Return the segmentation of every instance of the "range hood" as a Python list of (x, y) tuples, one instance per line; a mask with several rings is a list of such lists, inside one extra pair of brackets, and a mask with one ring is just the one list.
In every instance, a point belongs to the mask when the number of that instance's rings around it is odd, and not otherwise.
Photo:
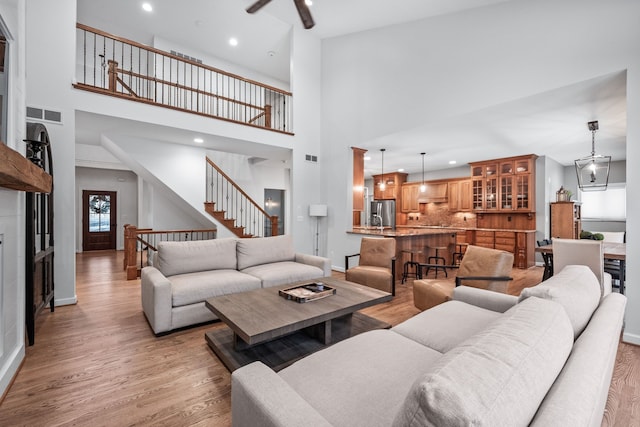
[(444, 203), (448, 202), (448, 185), (445, 181), (444, 183), (426, 183), (426, 192), (418, 192), (418, 203)]

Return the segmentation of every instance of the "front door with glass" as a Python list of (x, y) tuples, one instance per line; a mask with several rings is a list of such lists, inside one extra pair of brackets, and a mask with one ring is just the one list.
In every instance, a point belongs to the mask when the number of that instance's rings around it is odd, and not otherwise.
[(116, 249), (116, 192), (83, 190), (83, 251)]

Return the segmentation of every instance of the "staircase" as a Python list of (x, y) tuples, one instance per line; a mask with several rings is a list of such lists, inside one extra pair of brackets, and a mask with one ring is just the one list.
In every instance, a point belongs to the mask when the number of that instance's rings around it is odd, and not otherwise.
[(277, 235), (278, 229), (278, 217), (269, 215), (209, 158), (207, 158), (206, 184), (207, 188), (207, 200), (204, 204), (205, 211), (214, 218), (223, 226), (240, 238), (264, 237)]

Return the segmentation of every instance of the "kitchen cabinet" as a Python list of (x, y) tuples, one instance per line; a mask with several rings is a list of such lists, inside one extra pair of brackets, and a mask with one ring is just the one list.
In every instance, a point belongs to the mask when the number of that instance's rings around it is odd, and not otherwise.
[(529, 155), (471, 163), (472, 209), (479, 212), (535, 212), (535, 161), (537, 155)]
[(498, 163), (482, 163), (480, 164), (472, 164), (471, 172), (472, 190), (472, 208), (476, 211), (493, 211), (497, 210), (498, 175), (497, 176)]
[(463, 212), (471, 210), (471, 180), (466, 179), (464, 180), (449, 181), (448, 186), (448, 199), (449, 211), (454, 212)]
[(402, 212), (409, 213), (419, 212), (418, 195), (420, 191), (420, 184), (412, 183), (405, 183), (402, 187), (402, 193), (401, 208)]
[(552, 202), (550, 205), (551, 214), (550, 215), (550, 220), (551, 238), (557, 238), (578, 239), (582, 230), (581, 227), (581, 205), (577, 202), (568, 201), (570, 202)]
[(515, 254), (516, 244), (516, 233), (512, 231), (495, 231), (494, 249), (497, 249), (507, 251)]
[(513, 159), (501, 161), (499, 173), (500, 177), (499, 200), (499, 210), (504, 211), (512, 210), (519, 211), (531, 211), (535, 209), (532, 205), (535, 192), (530, 191), (533, 185), (533, 177), (532, 170), (534, 166), (534, 160), (528, 156), (523, 158)]
[(367, 150), (354, 147), (352, 147), (353, 157), (353, 210), (359, 212), (364, 211), (364, 157)]
[[(405, 173), (393, 172), (395, 173), (388, 173), (377, 175), (373, 175), (374, 187), (374, 199), (378, 200), (382, 200), (395, 199), (393, 200), (401, 199), (402, 195), (402, 185), (406, 180), (407, 174)], [(384, 178), (385, 188), (381, 190), (380, 185)], [(401, 205), (401, 200), (396, 203)]]
[(476, 230), (475, 234), (475, 238), (474, 245), (494, 249), (495, 243), (495, 231), (480, 230)]
[[(473, 241), (468, 243), (478, 246), (506, 251), (514, 254), (514, 267), (524, 269), (531, 267), (535, 265), (535, 230), (522, 231), (514, 230), (475, 230)], [(468, 231), (467, 235), (472, 232)]]

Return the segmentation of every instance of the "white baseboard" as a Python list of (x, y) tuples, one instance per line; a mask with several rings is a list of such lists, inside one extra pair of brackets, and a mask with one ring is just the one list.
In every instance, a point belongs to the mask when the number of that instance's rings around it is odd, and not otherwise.
[(344, 273), (345, 272), (345, 268), (344, 267), (334, 266), (332, 264), (331, 269), (333, 270)]
[(639, 345), (640, 347), (640, 335), (624, 332), (622, 338), (623, 342), (635, 345)]
[(23, 342), (22, 344), (15, 348), (11, 355), (8, 356), (5, 364), (0, 369), (0, 397), (4, 395), (16, 375), (21, 364), (25, 356), (25, 347)]
[(57, 308), (57, 306), (72, 305), (77, 304), (77, 296), (70, 298), (59, 299), (55, 299), (54, 304)]

